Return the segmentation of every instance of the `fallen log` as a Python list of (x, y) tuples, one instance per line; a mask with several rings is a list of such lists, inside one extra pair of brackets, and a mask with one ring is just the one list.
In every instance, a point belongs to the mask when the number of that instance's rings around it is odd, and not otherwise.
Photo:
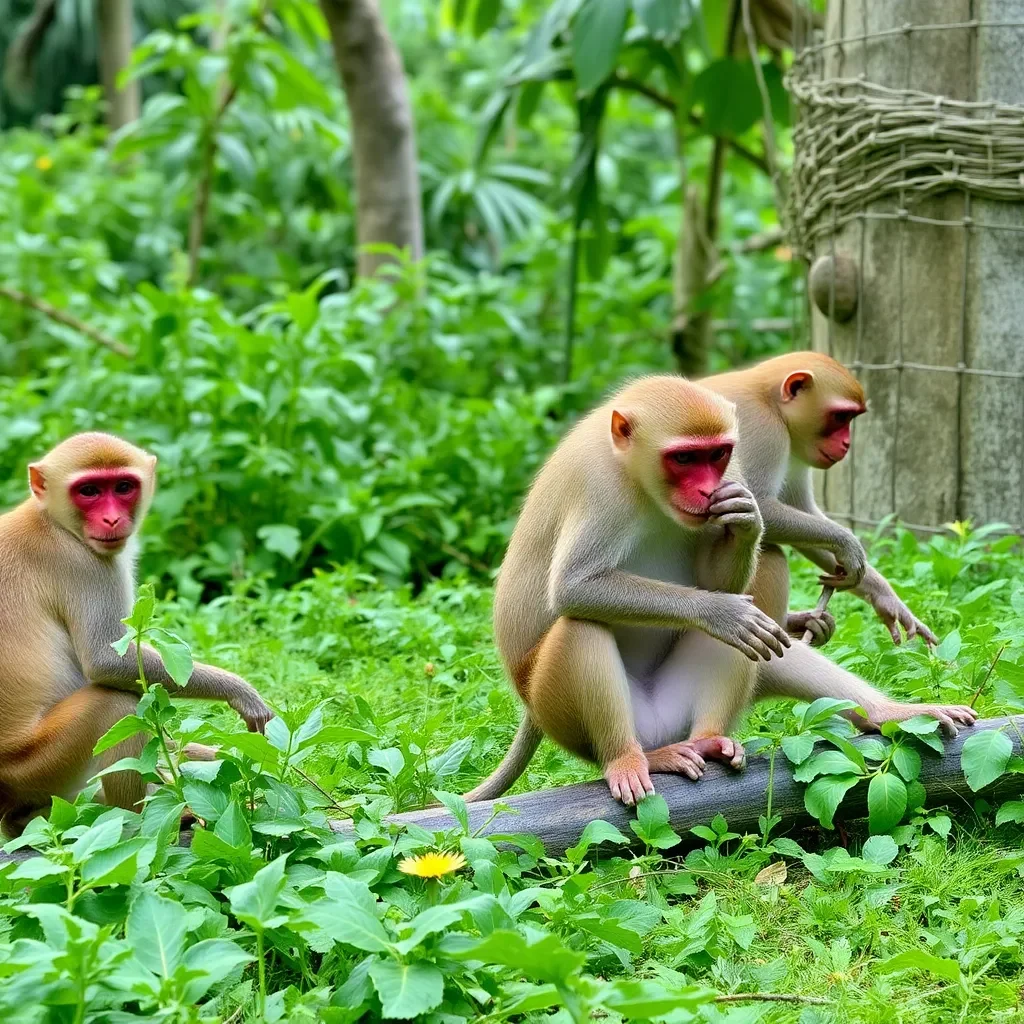
[[(541, 839), (549, 856), (559, 856), (578, 842), (585, 826), (597, 818), (610, 822), (628, 837), (634, 837), (629, 825), (636, 812), (613, 800), (604, 781), (593, 781), (470, 804), (468, 808), (471, 829), (485, 836), (525, 832)], [(769, 759), (765, 756), (751, 756), (746, 767), (739, 773), (710, 762), (703, 778), (695, 783), (678, 775), (655, 775), (655, 787), (668, 804), (670, 825), (685, 838), (691, 827), (705, 824), (721, 812), (733, 832), (757, 831), (759, 816), (765, 813), (769, 779)], [(1010, 739), (1016, 755), (1024, 755), (1024, 715), (981, 720), (946, 743), (943, 755), (923, 752), (920, 778), (928, 807), (959, 801), (968, 811), (978, 795), (993, 803), (1024, 791), (1024, 774), (1006, 774), (977, 794), (971, 792), (960, 766), (961, 750), (969, 737), (983, 731), (1002, 729)], [(782, 816), (785, 826), (804, 825), (814, 821), (804, 807), (803, 794), (806, 787), (793, 780), (784, 754), (776, 755), (772, 805), (773, 812)], [(458, 823), (446, 809), (435, 807), (391, 815), (388, 821), (419, 826), (435, 833), (458, 828)], [(846, 821), (865, 816), (867, 787), (862, 784), (846, 796), (835, 818)], [(11, 854), (0, 852), (0, 864), (33, 856), (36, 850), (24, 849)], [(351, 820), (332, 820), (331, 829), (344, 836), (352, 832)], [(182, 831), (180, 841), (184, 847), (191, 843), (191, 831)], [(494, 814), (494, 805), (500, 803), (510, 808)]]
[[(526, 833), (539, 837), (549, 855), (558, 856), (578, 842), (585, 826), (598, 818), (615, 825), (626, 836), (633, 837), (629, 824), (636, 812), (614, 801), (602, 780), (502, 798), (498, 801), (482, 801), (468, 805), (471, 830), (483, 829), (481, 835)], [(765, 813), (769, 779), (769, 759), (765, 756), (751, 756), (745, 769), (737, 772), (710, 762), (704, 776), (696, 783), (677, 775), (654, 775), (655, 790), (667, 800), (670, 825), (683, 837), (694, 826), (707, 824), (719, 812), (726, 818), (731, 831), (743, 833), (758, 830), (758, 817)], [(960, 766), (961, 750), (969, 737), (985, 730), (1002, 729), (1012, 741), (1016, 755), (1024, 754), (1024, 715), (982, 720), (945, 743), (944, 754), (923, 752), (920, 780), (926, 791), (928, 806), (958, 801), (969, 810), (976, 795), (993, 802), (1024, 791), (1024, 774), (1005, 775), (977, 794), (972, 793)], [(814, 822), (804, 807), (804, 785), (794, 781), (784, 754), (777, 755), (771, 810), (782, 816), (785, 826)], [(392, 815), (389, 822), (415, 824), (430, 831), (445, 831), (459, 826), (445, 808), (430, 808)], [(859, 785), (844, 798), (836, 820), (850, 820), (867, 815), (867, 785)], [(347, 834), (351, 829), (350, 821), (331, 822), (336, 831)], [(507, 804), (512, 810), (500, 812), (490, 821), (495, 803)]]

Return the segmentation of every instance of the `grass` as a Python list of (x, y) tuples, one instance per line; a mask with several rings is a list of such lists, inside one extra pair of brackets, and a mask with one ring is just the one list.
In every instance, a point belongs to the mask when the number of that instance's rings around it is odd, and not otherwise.
[[(791, 859), (782, 885), (759, 882), (758, 873), (772, 859), (752, 837), (711, 844), (669, 863), (652, 851), (633, 862), (612, 856), (587, 875), (574, 911), (607, 906), (607, 898), (642, 900), (658, 918), (631, 964), (598, 957), (602, 971), (696, 981), (726, 993), (753, 990), (827, 997), (830, 1005), (721, 1003), (700, 1011), (707, 1021), (852, 1022), (1024, 1021), (1024, 846), (1019, 825), (993, 826), (992, 808), (983, 799), (951, 808), (953, 827), (947, 839), (919, 820), (895, 831), (900, 855), (881, 871), (824, 872)], [(384, 589), (365, 577), (341, 570), (321, 574), (286, 592), (249, 584), (205, 607), (169, 606), (170, 624), (188, 638), (197, 656), (242, 672), (276, 706), (333, 700), (327, 718), (339, 725), (372, 721), (384, 738), (379, 746), (409, 762), (451, 752), (450, 791), (464, 791), (495, 765), (514, 733), (520, 710), (505, 680), (490, 634), (490, 588), (463, 580), (434, 583), (419, 595)], [(868, 607), (839, 594), (831, 606), (840, 625), (828, 653), (891, 693), (907, 698), (968, 701), (979, 691), (976, 705), (985, 717), (1019, 711), (1024, 705), (1024, 561), (1014, 541), (960, 528), (923, 546), (906, 534), (878, 536), (871, 546), (872, 558), (918, 614), (944, 639), (937, 656), (918, 645), (896, 649)], [(303, 768), (343, 806), (380, 801), (385, 808), (413, 806), (425, 793), (414, 770), (395, 772), (395, 755), (372, 755), (352, 744), (307, 761)], [(545, 742), (516, 792), (596, 777), (596, 772)], [(848, 823), (845, 834), (822, 829), (800, 839), (807, 850), (824, 851), (846, 838), (853, 854), (867, 836), (863, 823)], [(739, 736), (772, 735), (788, 712), (784, 702), (755, 707)], [(818, 587), (808, 565), (795, 565), (793, 607), (811, 607)], [(928, 970), (885, 963), (908, 951), (925, 951), (937, 959)], [(522, 885), (559, 869), (534, 865)], [(543, 905), (549, 925), (568, 908)]]

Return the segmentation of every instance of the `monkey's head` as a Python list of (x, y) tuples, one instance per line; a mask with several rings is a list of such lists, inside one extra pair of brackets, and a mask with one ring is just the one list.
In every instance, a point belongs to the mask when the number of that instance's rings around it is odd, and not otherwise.
[(827, 469), (841, 461), (850, 449), (852, 421), (868, 409), (860, 382), (842, 365), (821, 353), (805, 352), (782, 358), (790, 362), (797, 358), (796, 368), (786, 368), (778, 387), (777, 400), (788, 430), (793, 455), (806, 464), (819, 469)]
[(613, 402), (610, 427), (613, 450), (626, 472), (668, 517), (691, 530), (701, 527), (708, 519), (712, 495), (720, 485), (735, 447), (737, 432), (734, 405), (726, 399), (679, 376), (650, 376), (624, 389)]
[(156, 457), (115, 436), (96, 432), (76, 435), (60, 443), (41, 460), (28, 466), (30, 489), (39, 506), (56, 522), (101, 557), (111, 557), (121, 552), (144, 518), (152, 498), (155, 485)]

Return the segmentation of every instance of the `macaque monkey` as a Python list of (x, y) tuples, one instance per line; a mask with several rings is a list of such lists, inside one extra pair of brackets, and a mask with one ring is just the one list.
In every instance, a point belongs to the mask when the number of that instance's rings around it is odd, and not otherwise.
[[(538, 475), (510, 541), (495, 592), (494, 620), (498, 650), (527, 710), (513, 742), (500, 766), (465, 798), (470, 801), (500, 797), (522, 774), (545, 733), (572, 753), (601, 764), (613, 795), (628, 805), (653, 792), (649, 773), (678, 772), (699, 779), (708, 757), (740, 767), (743, 748), (725, 735), (736, 717), (755, 699), (780, 696), (810, 701), (823, 696), (856, 701), (867, 717), (849, 711), (845, 716), (866, 731), (923, 713), (936, 716), (947, 735), (977, 719), (971, 707), (897, 703), (804, 644), (791, 642), (787, 632), (810, 630), (817, 643), (828, 630), (817, 613), (788, 616), (789, 568), (780, 547), (762, 542), (762, 518), (823, 520), (813, 535), (830, 580), (846, 582), (825, 546), (835, 547), (859, 575), (878, 608), (891, 589), (881, 576), (867, 572), (859, 542), (818, 513), (792, 509), (769, 493), (763, 514), (737, 478), (752, 459), (763, 492), (767, 439), (746, 437), (744, 430), (781, 433), (784, 453), (775, 469), (781, 481), (788, 466), (785, 421), (741, 425), (737, 436), (732, 402), (712, 402), (704, 389), (677, 376), (643, 378), (586, 417), (564, 439)], [(829, 418), (816, 434), (798, 429), (800, 466), (841, 457), (849, 444), (849, 419), (864, 406), (857, 391), (825, 404)], [(924, 630), (894, 595), (893, 620)], [(776, 626), (753, 614), (745, 589)]]
[(527, 709), (517, 740), (500, 768), (466, 798), (472, 800), (499, 795), (522, 773), (544, 732), (575, 755), (599, 763), (614, 798), (631, 805), (653, 792), (650, 772), (678, 772), (699, 779), (708, 757), (739, 767), (744, 759), (743, 748), (726, 734), (754, 694), (755, 664), (783, 654), (791, 639), (746, 593), (756, 562), (762, 526), (756, 503), (734, 471), (725, 477), (736, 442), (735, 415), (729, 402), (678, 376), (652, 376), (636, 381), (583, 419), (563, 440), (536, 478), (510, 542), (496, 588), (494, 618), (498, 649)]
[[(827, 518), (818, 508), (813, 497), (811, 468), (826, 470), (844, 459), (851, 445), (851, 421), (868, 410), (861, 385), (845, 367), (822, 353), (807, 351), (777, 356), (745, 369), (704, 378), (700, 383), (735, 403), (740, 430), (738, 450), (748, 484), (756, 497), (764, 523), (763, 545), (791, 545), (825, 571), (822, 582), (841, 589), (849, 589), (871, 605), (898, 645), (901, 641), (900, 626), (909, 638), (919, 635), (930, 645), (938, 642), (931, 630), (916, 618), (881, 574), (868, 565), (864, 548), (853, 532)], [(811, 628), (816, 646), (827, 641), (835, 627), (831, 616), (805, 612), (788, 615), (787, 627), (792, 634)]]
[[(135, 712), (141, 690), (137, 681), (137, 657), (134, 644), (122, 658), (110, 646), (125, 634), (121, 620), (130, 613), (134, 598), (136, 537), (154, 492), (156, 458), (114, 436), (88, 432), (65, 440), (29, 469), (30, 498), (0, 518), (0, 809), (7, 832), (18, 832), (30, 817), (47, 809), (53, 795), (72, 800), (91, 775), (124, 757), (139, 755), (145, 740), (140, 734), (94, 758), (94, 744), (120, 719)], [(252, 730), (261, 732), (273, 714), (250, 684), (232, 673), (198, 663), (186, 688), (175, 687), (155, 651), (143, 646), (143, 666), (148, 682), (166, 684), (173, 697), (226, 700)], [(126, 770), (102, 777), (103, 802), (135, 810), (147, 791), (141, 775)], [(207, 759), (210, 747), (185, 754)]]

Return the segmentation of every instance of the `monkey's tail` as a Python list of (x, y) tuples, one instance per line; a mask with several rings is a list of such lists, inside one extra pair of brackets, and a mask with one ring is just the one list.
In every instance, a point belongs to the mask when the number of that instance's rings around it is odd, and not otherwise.
[(543, 732), (535, 725), (527, 714), (523, 718), (508, 751), (496, 770), (478, 786), (463, 797), (468, 802), (497, 798), (505, 793), (524, 772), (543, 738)]

